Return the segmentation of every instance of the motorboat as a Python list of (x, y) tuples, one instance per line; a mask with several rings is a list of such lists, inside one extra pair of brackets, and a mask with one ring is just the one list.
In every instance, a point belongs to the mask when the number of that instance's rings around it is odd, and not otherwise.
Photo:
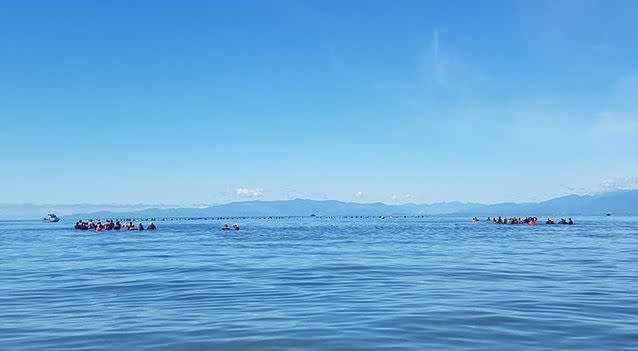
[(54, 214), (48, 214), (44, 219), (43, 217), (43, 221), (52, 222), (59, 222), (60, 220), (61, 219)]

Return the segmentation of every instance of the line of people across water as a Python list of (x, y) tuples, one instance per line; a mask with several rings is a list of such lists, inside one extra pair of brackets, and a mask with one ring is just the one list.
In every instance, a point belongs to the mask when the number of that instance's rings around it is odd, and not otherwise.
[[(521, 224), (536, 225), (538, 221), (538, 217), (503, 217), (499, 216), (497, 217), (487, 217), (487, 220), (497, 224)], [(547, 218), (545, 224), (552, 225), (552, 224), (573, 225), (574, 223), (571, 217), (566, 220), (562, 217), (556, 224), (551, 218)], [(474, 222), (477, 222), (479, 218), (475, 217), (471, 220)]]
[(119, 220), (115, 221), (108, 219), (103, 223), (99, 220), (95, 222), (91, 218), (87, 221), (79, 220), (76, 223), (74, 228), (77, 230), (95, 230), (96, 232), (100, 232), (103, 230), (114, 230), (118, 231), (122, 229), (132, 231), (153, 230), (157, 229), (154, 223), (150, 222), (146, 228), (144, 227), (142, 223), (136, 224), (135, 225), (132, 221), (128, 221), (123, 224), (121, 224)]
[[(558, 222), (557, 224), (567, 225), (573, 225), (574, 223), (571, 217), (566, 220), (563, 218), (561, 218)], [(546, 222), (546, 224), (556, 224), (551, 218), (548, 218)]]

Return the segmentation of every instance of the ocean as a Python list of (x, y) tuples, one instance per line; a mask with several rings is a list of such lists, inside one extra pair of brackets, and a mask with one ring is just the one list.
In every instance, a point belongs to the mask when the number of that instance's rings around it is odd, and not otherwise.
[(34, 221), (0, 221), (0, 350), (428, 350), (636, 350), (638, 346), (638, 217), (575, 217), (575, 226), (499, 225), (485, 222), (471, 223), (468, 218), (447, 216), (418, 218), (308, 218), (240, 220), (242, 230), (221, 232), (222, 221), (159, 221), (157, 232), (100, 232), (74, 231), (72, 219), (53, 224)]

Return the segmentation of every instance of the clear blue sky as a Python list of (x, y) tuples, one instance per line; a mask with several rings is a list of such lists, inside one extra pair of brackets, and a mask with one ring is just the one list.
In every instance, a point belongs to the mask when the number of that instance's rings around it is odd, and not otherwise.
[(557, 195), (638, 187), (638, 1), (439, 1), (274, 1), (0, 1), (0, 162), (0, 202), (79, 203), (164, 203), (187, 204), (226, 202), (241, 199), (327, 198), (352, 201), (427, 202), (450, 200), (491, 202), (540, 200)]

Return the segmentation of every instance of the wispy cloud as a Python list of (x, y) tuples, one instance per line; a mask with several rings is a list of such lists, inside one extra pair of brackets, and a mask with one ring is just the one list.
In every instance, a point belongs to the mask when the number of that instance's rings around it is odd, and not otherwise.
[(605, 190), (609, 191), (614, 190), (638, 190), (638, 177), (621, 177), (615, 178), (608, 179), (602, 182), (601, 187)]
[[(572, 186), (565, 184), (560, 184), (558, 185), (570, 194), (585, 194), (590, 193), (593, 191), (590, 189), (588, 189), (584, 187)], [(549, 194), (543, 195), (546, 197), (550, 197), (564, 195), (561, 193), (557, 193), (559, 194)]]
[(293, 189), (286, 191), (284, 194), (287, 199), (294, 199), (299, 197), (299, 193), (294, 189)]
[(359, 191), (355, 193), (354, 196), (355, 198), (360, 199), (364, 197), (365, 196), (363, 192)]
[(407, 194), (401, 195), (394, 194), (391, 196), (391, 200), (394, 201), (408, 200), (412, 199), (412, 195), (411, 194)]
[[(446, 46), (441, 30), (436, 26), (432, 31), (430, 42), (430, 47), (427, 53), (426, 60), (429, 60), (429, 67), (425, 66), (425, 75), (426, 83), (435, 83), (440, 88), (444, 88), (456, 93), (475, 92), (474, 89), (484, 84), (490, 78), (478, 68), (472, 58), (463, 54), (462, 48), (451, 48)], [(428, 61), (424, 62), (428, 65)]]
[(445, 58), (442, 54), (440, 48), (440, 36), (438, 28), (434, 28), (432, 32), (432, 73), (434, 77), (438, 83), (445, 83), (446, 69), (447, 62)]
[(264, 189), (260, 188), (237, 188), (236, 191), (236, 195), (242, 197), (251, 198), (258, 197), (262, 197)]

